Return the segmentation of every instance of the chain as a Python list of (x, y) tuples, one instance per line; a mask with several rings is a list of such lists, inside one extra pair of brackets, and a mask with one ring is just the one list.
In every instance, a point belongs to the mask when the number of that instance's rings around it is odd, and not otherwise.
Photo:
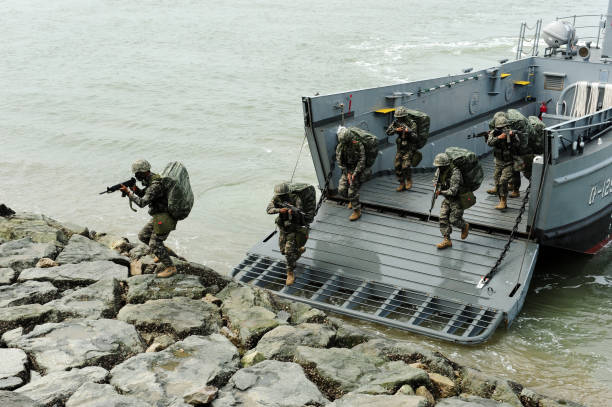
[(522, 205), (520, 209), (513, 228), (509, 237), (501, 253), (496, 262), (491, 269), (480, 281), (477, 288), (481, 288), (488, 283), (493, 276), (498, 270), (499, 265), (501, 264), (507, 253), (513, 240), (515, 239), (520, 224), (528, 202), (530, 193), (531, 181), (530, 181), (525, 193), (523, 200)]
[(322, 191), (321, 195), (316, 207), (315, 212), (315, 217), (318, 212), (324, 201), (327, 198), (329, 190), (329, 185), (335, 165), (335, 161), (333, 162), (332, 162), (330, 170), (326, 178), (324, 187)]

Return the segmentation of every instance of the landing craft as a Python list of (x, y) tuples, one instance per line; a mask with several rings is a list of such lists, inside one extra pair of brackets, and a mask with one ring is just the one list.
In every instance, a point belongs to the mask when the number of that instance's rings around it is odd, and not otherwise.
[[(531, 36), (527, 25), (522, 23), (515, 60), (477, 71), (466, 69), (463, 74), (368, 89), (302, 98), (305, 130), (319, 185), (325, 199), (311, 227), (310, 238), (297, 267), (295, 285), (285, 286), (285, 258), (279, 253), (274, 232), (253, 247), (232, 273), (236, 280), (272, 290), (280, 296), (331, 311), (454, 342), (470, 344), (486, 341), (501, 323), (509, 326), (523, 307), (540, 246), (549, 246), (594, 255), (610, 241), (612, 203), (612, 83), (610, 79), (612, 56), (612, 0), (606, 15), (562, 17), (544, 27), (539, 19)], [(486, 131), (495, 111), (516, 108), (526, 116), (540, 115), (546, 127), (543, 154), (535, 156), (531, 185), (524, 178), (521, 199), (510, 200), (509, 208), (501, 213), (493, 208), (498, 199), (484, 192), (492, 183), (493, 161), (490, 148), (480, 139), (468, 136)], [(478, 203), (466, 211), (465, 218), (474, 228), (466, 241), (456, 240), (452, 248), (438, 253), (434, 245), (441, 238), (437, 222), (428, 220), (434, 156), (451, 146), (465, 147), (479, 155), (488, 177), (476, 194)], [(357, 126), (378, 136), (379, 152), (373, 167), (373, 178), (361, 187), (361, 200), (365, 207), (361, 220), (349, 223), (345, 200), (336, 195), (340, 173), (334, 162), (337, 126)], [(392, 171), (396, 142), (384, 133), (398, 105), (425, 112), (431, 117), (430, 135), (411, 190), (397, 195)], [(575, 27), (585, 29), (579, 43)]]

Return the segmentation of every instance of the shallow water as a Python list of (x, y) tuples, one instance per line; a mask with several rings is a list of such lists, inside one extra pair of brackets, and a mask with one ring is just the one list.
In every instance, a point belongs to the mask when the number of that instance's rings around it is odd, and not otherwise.
[[(515, 2), (510, 6), (479, 0), (459, 3), (446, 0), (434, 2), (394, 1), (384, 3), (356, 0), (349, 2), (287, 2), (276, 0), (219, 2), (186, 0), (173, 1), (63, 0), (54, 1), (6, 0), (0, 2), (0, 138), (0, 201), (18, 210), (39, 211), (55, 218), (134, 238), (147, 217), (145, 210), (134, 215), (119, 195), (98, 195), (105, 187), (130, 177), (129, 168), (133, 160), (146, 157), (158, 171), (169, 161), (181, 160), (189, 169), (197, 201), (192, 214), (171, 236), (169, 244), (184, 255), (227, 274), (255, 242), (273, 229), (273, 219), (264, 212), (275, 182), (290, 178), (303, 138), (300, 96), (370, 87), (460, 72), (463, 67), (490, 67), (503, 58), (513, 58), (520, 21), (534, 25), (537, 15), (547, 21), (557, 16), (576, 13), (599, 14), (606, 10), (606, 1), (594, 1), (575, 10), (570, 0), (560, 1), (552, 12), (547, 3)], [(476, 347), (455, 346), (395, 331), (387, 333), (411, 338), (463, 361), (549, 393), (601, 407), (612, 397), (612, 325), (608, 314), (612, 296), (611, 251), (589, 259), (557, 254), (540, 260), (524, 310), (509, 331), (500, 330), (490, 342)], [(307, 148), (303, 148), (295, 178), (307, 182), (316, 181)]]

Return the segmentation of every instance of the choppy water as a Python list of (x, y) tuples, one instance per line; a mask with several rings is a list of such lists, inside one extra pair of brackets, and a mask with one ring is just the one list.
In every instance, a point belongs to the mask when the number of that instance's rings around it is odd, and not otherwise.
[[(463, 68), (493, 66), (497, 60), (513, 56), (520, 22), (574, 13), (599, 14), (606, 10), (605, 0), (593, 1), (574, 9), (575, 2), (562, 0), (553, 11), (546, 2), (516, 1), (511, 5), (492, 2), (414, 1), (289, 2), (276, 0), (218, 2), (189, 0), (164, 1), (74, 0), (42, 1), (1, 0), (0, 13), (0, 201), (18, 210), (43, 212), (59, 220), (76, 222), (96, 229), (133, 237), (148, 217), (143, 211), (133, 214), (119, 196), (98, 196), (106, 186), (130, 177), (129, 166), (134, 159), (147, 157), (158, 171), (170, 160), (184, 161), (190, 172), (197, 202), (191, 217), (172, 235), (169, 243), (186, 256), (227, 273), (251, 245), (272, 229), (273, 221), (264, 211), (274, 183), (289, 178), (303, 138), (300, 96), (375, 86), (459, 72)], [(522, 314), (508, 332), (500, 330), (489, 343), (476, 347), (455, 346), (397, 332), (388, 333), (413, 339), (485, 371), (496, 372), (550, 394), (573, 399), (594, 406), (605, 406), (612, 397), (612, 287), (611, 250), (589, 259), (557, 254), (541, 260)], [(312, 164), (305, 147), (295, 177), (306, 182), (315, 182)]]

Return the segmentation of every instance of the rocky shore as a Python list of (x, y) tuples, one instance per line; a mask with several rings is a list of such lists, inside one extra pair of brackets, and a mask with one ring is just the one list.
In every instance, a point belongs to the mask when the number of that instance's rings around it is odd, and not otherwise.
[(168, 279), (158, 279), (152, 274), (157, 267), (144, 245), (69, 224), (61, 224), (43, 215), (3, 212), (0, 223), (0, 407), (45, 406), (89, 407), (202, 406), (259, 406), (482, 407), (538, 407), (575, 406), (579, 404), (542, 396), (519, 384), (484, 374), (409, 342), (387, 339), (303, 304), (289, 302), (260, 289), (241, 285), (205, 266), (174, 256), (180, 274)]

